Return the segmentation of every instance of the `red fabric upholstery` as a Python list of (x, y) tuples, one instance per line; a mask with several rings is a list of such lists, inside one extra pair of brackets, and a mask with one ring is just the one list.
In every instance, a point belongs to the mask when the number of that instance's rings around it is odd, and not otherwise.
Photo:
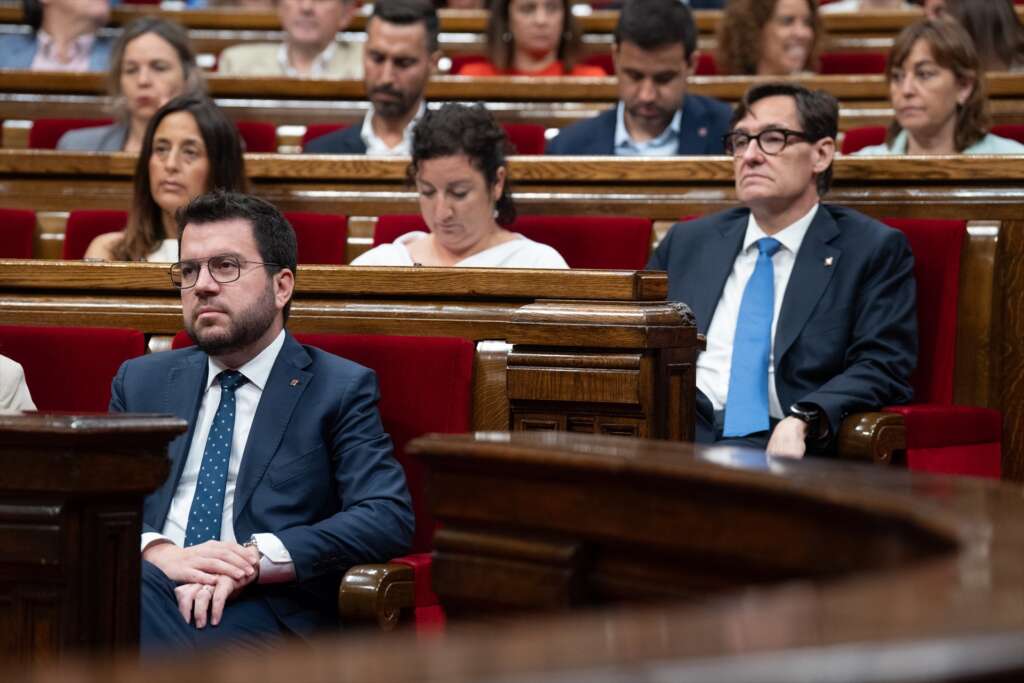
[(615, 69), (613, 55), (609, 52), (588, 55), (582, 62), (585, 65), (598, 67), (604, 70), (606, 74), (614, 75), (616, 73)]
[(821, 54), (820, 60), (819, 71), (822, 75), (835, 74), (880, 74), (885, 73), (887, 56), (883, 53), (859, 52), (826, 52)]
[(277, 153), (277, 133), (275, 124), (263, 122), (243, 121), (237, 121), (236, 126), (245, 144), (245, 151), (253, 153)]
[[(510, 229), (520, 233), (531, 239), (554, 247), (572, 268), (621, 269), (643, 269), (647, 262), (651, 244), (652, 222), (644, 218), (592, 216), (534, 216), (519, 216)], [(427, 229), (420, 216), (416, 215), (379, 216), (374, 232), (374, 245), (390, 242), (409, 231)]]
[(286, 212), (284, 215), (296, 232), (298, 247), (298, 263), (303, 264), (328, 264), (338, 265), (346, 263), (347, 216), (296, 212)]
[(520, 124), (502, 123), (503, 127), (513, 148), (513, 153), (520, 155), (540, 155), (544, 153), (545, 141), (545, 128), (541, 125), (524, 123)]
[(30, 210), (10, 209), (0, 209), (0, 227), (2, 231), (0, 235), (0, 258), (12, 258), (31, 259), (33, 255), (33, 245), (36, 219), (35, 212)]
[(111, 382), (122, 362), (146, 353), (145, 338), (141, 332), (126, 329), (73, 327), (0, 326), (0, 352), (22, 364), (31, 395), (39, 410), (107, 412), (109, 406)]
[(124, 230), (127, 224), (128, 216), (127, 211), (107, 210), (75, 210), (70, 212), (66, 223), (64, 242), (62, 252), (62, 259), (74, 260), (83, 258), (89, 245), (94, 238), (102, 234)]
[(716, 59), (713, 52), (698, 51), (696, 54), (696, 65), (694, 69), (694, 75), (701, 76), (712, 76), (719, 75)]
[(338, 130), (349, 127), (345, 124), (308, 124), (302, 139), (303, 148), (312, 140)]
[(453, 75), (459, 75), (463, 67), (471, 63), (483, 62), (488, 61), (486, 56), (479, 54), (458, 54), (454, 55), (450, 55), (451, 66), (448, 72)]
[(886, 128), (882, 126), (868, 126), (848, 129), (844, 134), (840, 150), (842, 154), (846, 155), (851, 154), (865, 147), (884, 143), (886, 136)]
[(108, 125), (112, 123), (112, 119), (58, 119), (45, 118), (34, 120), (29, 132), (28, 145), (29, 149), (55, 149), (60, 138), (67, 131), (80, 128)]
[(906, 235), (914, 255), (914, 271), (917, 288), (918, 329), (919, 347), (917, 368), (912, 378), (916, 402), (906, 406), (889, 407), (884, 410), (903, 415), (907, 434), (907, 464), (910, 469), (953, 474), (1000, 477), (1002, 413), (992, 409), (952, 405), (961, 252), (966, 235), (966, 221), (890, 219), (884, 221)]
[(998, 124), (991, 127), (991, 132), (997, 135), (1015, 140), (1024, 144), (1024, 125), (1020, 124)]
[[(403, 464), (417, 522), (411, 554), (394, 560), (413, 567), (416, 587), (416, 628), (436, 628), (443, 624), (443, 615), (431, 587), (430, 568), (432, 539), (435, 526), (424, 492), (424, 473), (418, 461), (406, 455), (405, 448), (409, 440), (426, 433), (461, 433), (469, 430), (472, 399), (472, 378), (475, 349), (471, 341), (453, 338), (363, 335), (297, 334), (298, 341), (344, 357), (376, 371), (381, 397), (379, 408), (385, 429), (393, 440), (395, 457)], [(183, 330), (174, 337), (172, 348), (182, 348), (192, 343)]]

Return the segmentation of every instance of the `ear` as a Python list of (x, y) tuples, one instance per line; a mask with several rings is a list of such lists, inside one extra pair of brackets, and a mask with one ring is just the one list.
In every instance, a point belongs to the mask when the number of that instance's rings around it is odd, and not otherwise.
[(496, 203), (502, 195), (504, 188), (507, 175), (505, 166), (503, 166), (497, 169), (495, 182), (492, 188), (492, 201)]
[(430, 54), (429, 58), (430, 68), (430, 75), (433, 76), (439, 74), (439, 61), (443, 55), (442, 51), (439, 49)]
[(963, 106), (968, 100), (973, 93), (976, 86), (976, 76), (972, 73), (968, 73), (958, 80), (956, 98), (959, 106)]
[(344, 31), (350, 23), (357, 9), (357, 3), (353, 0), (340, 0), (342, 3), (342, 11), (339, 17), (338, 27), (338, 31)]
[(283, 310), (284, 306), (292, 299), (294, 288), (294, 274), (290, 268), (284, 268), (273, 275), (272, 281), (275, 300), (278, 310)]
[(816, 174), (821, 174), (831, 165), (835, 156), (836, 150), (835, 140), (830, 136), (814, 142), (814, 164), (813, 169)]

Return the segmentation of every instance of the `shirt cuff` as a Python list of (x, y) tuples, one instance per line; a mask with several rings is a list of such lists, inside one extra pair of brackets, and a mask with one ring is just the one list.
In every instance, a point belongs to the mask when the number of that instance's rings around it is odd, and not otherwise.
[(266, 533), (261, 533), (252, 535), (261, 554), (260, 564), (259, 583), (282, 583), (294, 580), (296, 574), (293, 562), (289, 552), (281, 541), (274, 534)]
[(144, 552), (149, 546), (159, 541), (172, 542), (171, 539), (159, 533), (153, 532), (145, 532), (141, 534), (141, 545), (140, 552)]

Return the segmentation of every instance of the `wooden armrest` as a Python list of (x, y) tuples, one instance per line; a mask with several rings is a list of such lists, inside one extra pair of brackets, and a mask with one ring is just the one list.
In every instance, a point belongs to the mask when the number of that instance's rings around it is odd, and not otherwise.
[(414, 573), (411, 566), (395, 563), (358, 565), (350, 568), (344, 576), (339, 587), (338, 602), (339, 614), (343, 620), (353, 622), (375, 620), (382, 630), (393, 630), (398, 623), (401, 610), (414, 607)]
[(906, 434), (903, 416), (895, 413), (871, 412), (850, 414), (842, 423), (839, 431), (837, 448), (840, 458), (886, 464), (892, 464), (898, 460), (893, 452), (906, 450)]

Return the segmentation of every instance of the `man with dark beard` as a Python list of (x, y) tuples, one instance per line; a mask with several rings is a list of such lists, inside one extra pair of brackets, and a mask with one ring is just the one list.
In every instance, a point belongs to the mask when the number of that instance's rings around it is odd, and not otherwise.
[(141, 641), (144, 654), (233, 643), (257, 646), (284, 635), (310, 636), (318, 627), (336, 623), (335, 598), (341, 574), (353, 564), (383, 561), (406, 551), (413, 532), (413, 516), (402, 468), (392, 456), (390, 439), (383, 431), (377, 408), (378, 389), (373, 371), (315, 348), (302, 346), (285, 330), (295, 281), (296, 241), (293, 229), (271, 204), (245, 194), (217, 192), (193, 199), (178, 215), (181, 261), (170, 267), (171, 282), (180, 289), (185, 326), (196, 348), (152, 354), (124, 363), (112, 383), (111, 411), (174, 414), (189, 422), (189, 431), (169, 445), (171, 473), (164, 485), (147, 498), (144, 506)]
[(364, 47), (363, 60), (365, 90), (371, 105), (361, 125), (349, 127), (311, 140), (304, 148), (305, 153), (335, 154), (409, 155), (412, 128), (425, 109), (424, 91), (441, 55), (438, 42), (438, 18), (433, 4), (425, 0), (382, 0), (376, 3), (367, 26), (367, 39)]
[(567, 127), (548, 143), (546, 154), (583, 155), (659, 156), (723, 154), (722, 136), (728, 132), (731, 109), (725, 104), (703, 96), (686, 93), (688, 77), (694, 67), (697, 32), (690, 9), (678, 0), (627, 0), (622, 8), (615, 32), (613, 55), (618, 83), (619, 104), (595, 117)]

